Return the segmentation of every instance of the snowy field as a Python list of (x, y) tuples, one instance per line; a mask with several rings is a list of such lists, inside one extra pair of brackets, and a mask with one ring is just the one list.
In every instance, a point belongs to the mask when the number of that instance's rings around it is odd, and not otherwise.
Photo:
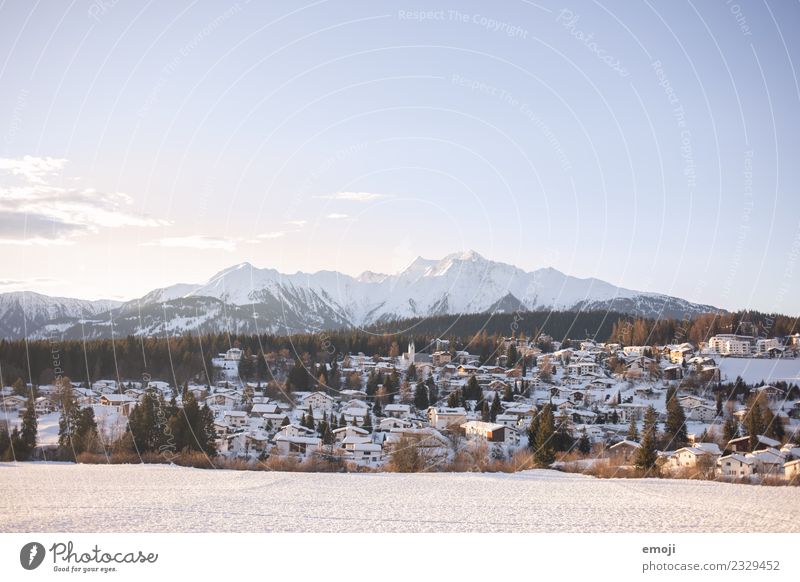
[(768, 359), (716, 357), (721, 373), (722, 381), (734, 381), (738, 375), (747, 383), (752, 384), (763, 381), (767, 383), (776, 382), (781, 380), (800, 384), (800, 358), (794, 359)]
[(531, 471), (514, 474), (332, 474), (218, 471), (162, 466), (23, 463), (0, 465), (0, 532), (526, 532), (800, 532), (800, 488), (751, 486), (684, 480), (603, 480), (551, 471)]

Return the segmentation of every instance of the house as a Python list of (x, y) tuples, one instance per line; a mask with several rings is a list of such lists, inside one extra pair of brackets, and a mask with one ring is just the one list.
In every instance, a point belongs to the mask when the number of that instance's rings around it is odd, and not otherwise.
[(463, 407), (447, 408), (443, 408), (429, 407), (427, 412), (430, 425), (438, 430), (446, 429), (455, 425), (460, 425), (467, 421), (466, 411)]
[(777, 387), (770, 385), (765, 385), (757, 388), (756, 387), (756, 391), (766, 396), (767, 399), (772, 400), (783, 399), (785, 396), (785, 391)]
[(793, 459), (795, 460), (788, 461), (784, 463), (783, 469), (784, 479), (791, 481), (796, 481), (800, 479), (800, 459)]
[(750, 356), (755, 342), (753, 336), (745, 336), (733, 334), (719, 334), (709, 339), (708, 344), (708, 349), (724, 356)]
[(244, 411), (238, 411), (226, 410), (223, 415), (223, 419), (225, 423), (229, 426), (233, 428), (238, 428), (245, 427), (247, 423), (248, 417), (247, 413)]
[(387, 404), (383, 409), (383, 413), (388, 417), (405, 419), (411, 417), (411, 406), (406, 404)]
[(776, 338), (762, 338), (756, 340), (755, 345), (755, 355), (762, 356), (769, 355), (770, 350), (778, 350), (782, 347), (779, 340)]
[[(732, 439), (726, 444), (726, 450), (734, 452), (750, 452), (750, 436), (745, 436)], [(766, 448), (775, 448), (780, 447), (780, 442), (762, 435), (757, 435), (757, 445)]]
[(764, 475), (781, 475), (783, 471), (783, 466), (785, 462), (784, 456), (777, 449), (765, 449), (755, 451), (750, 455), (755, 461), (755, 468), (754, 472)]
[(345, 426), (332, 430), (336, 443), (341, 445), (347, 437), (360, 437), (364, 438), (369, 435), (369, 431), (360, 427), (350, 426)]
[(50, 399), (43, 396), (41, 396), (35, 399), (35, 411), (37, 415), (41, 415), (48, 414), (54, 411), (56, 409)]
[(383, 450), (380, 444), (368, 442), (356, 443), (352, 447), (348, 448), (344, 458), (353, 461), (362, 466), (374, 466), (380, 464), (383, 459)]
[(669, 457), (670, 468), (675, 469), (688, 469), (710, 470), (716, 467), (718, 458), (721, 456), (721, 452), (715, 443), (697, 443), (690, 447), (684, 447), (677, 450)]
[(378, 425), (377, 430), (383, 432), (388, 432), (394, 429), (399, 429), (408, 428), (412, 426), (412, 422), (406, 419), (401, 419), (389, 417), (380, 420)]
[(311, 408), (315, 412), (320, 411), (329, 414), (333, 411), (335, 402), (331, 396), (321, 391), (316, 391), (306, 396), (298, 406), (305, 409)]
[(717, 462), (717, 475), (730, 478), (742, 478), (751, 476), (754, 472), (755, 464), (755, 459), (738, 453), (733, 453), (719, 458)]
[(280, 435), (289, 436), (299, 436), (308, 437), (316, 435), (316, 431), (313, 430), (301, 425), (297, 424), (290, 424), (281, 428), (276, 436)]
[(633, 462), (638, 451), (641, 447), (641, 445), (633, 441), (623, 440), (608, 447), (608, 457), (614, 462), (620, 464), (629, 464)]
[(307, 436), (295, 436), (281, 432), (275, 436), (276, 451), (279, 456), (304, 458), (310, 456), (320, 448), (322, 442), (319, 437)]
[(118, 412), (124, 416), (128, 416), (135, 406), (137, 402), (137, 400), (129, 396), (122, 394), (104, 394), (100, 396), (99, 403), (102, 405), (116, 408)]
[(496, 423), (477, 421), (469, 421), (460, 425), (468, 440), (480, 440), (492, 443), (501, 443), (513, 446), (518, 446), (520, 437), (519, 431), (515, 428)]
[(231, 409), (238, 403), (238, 399), (234, 391), (221, 391), (223, 392), (218, 392), (206, 397), (206, 404), (218, 408), (227, 409)]

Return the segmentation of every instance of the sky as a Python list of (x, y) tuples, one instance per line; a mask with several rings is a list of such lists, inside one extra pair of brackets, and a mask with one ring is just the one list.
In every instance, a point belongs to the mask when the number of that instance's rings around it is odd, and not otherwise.
[(528, 270), (550, 266), (577, 277), (596, 277), (630, 289), (661, 292), (720, 307), (800, 314), (800, 163), (800, 90), (795, 65), (800, 65), (800, 2), (501, 2), (143, 2), (104, 0), (61, 2), (3, 2), (0, 12), (0, 292), (25, 289), (67, 297), (129, 299), (169, 284), (201, 282), (224, 268), (244, 261), (285, 271), (397, 272), (418, 256), (435, 259), (466, 248)]

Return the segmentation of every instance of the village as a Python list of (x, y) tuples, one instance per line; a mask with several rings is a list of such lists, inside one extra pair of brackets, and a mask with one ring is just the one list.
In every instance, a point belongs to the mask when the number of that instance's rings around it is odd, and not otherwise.
[[(156, 379), (98, 380), (90, 384), (72, 383), (76, 405), (93, 409), (101, 436), (109, 443), (124, 436), (129, 418), (146, 398), (174, 401), (179, 408), (189, 396), (212, 411), (216, 454), (253, 463), (276, 458), (302, 465), (312, 459), (334, 460), (354, 470), (434, 470), (451, 465), (456, 455), (477, 460), (463, 470), (477, 470), (487, 460), (510, 461), (532, 455), (537, 446), (532, 429), (546, 409), (555, 422), (556, 451), (571, 455), (575, 467), (605, 466), (615, 475), (634, 465), (648, 427), (668, 425), (668, 399), (676, 398), (684, 425), (659, 448), (653, 464), (659, 475), (760, 483), (767, 481), (797, 483), (800, 479), (800, 390), (796, 383), (800, 335), (770, 338), (725, 334), (712, 337), (704, 345), (626, 346), (589, 340), (561, 343), (550, 338), (501, 338), (493, 363), (479, 362), (479, 357), (439, 339), (418, 352), (413, 341), (398, 355), (347, 354), (332, 363), (313, 364), (313, 370), (294, 358), (283, 363), (288, 376), (302, 367), (309, 389), (289, 388), (289, 381), (267, 383), (242, 380), (239, 367), (253, 365), (238, 346), (212, 358), (215, 380), (212, 384), (187, 383), (180, 388)], [(35, 409), (40, 428), (39, 446), (44, 457), (55, 448), (60, 408), (55, 386), (38, 386)], [(725, 372), (728, 361), (781, 363), (795, 372), (780, 381), (745, 383)], [(3, 389), (1, 427), (10, 430), (23, 414), (28, 400), (10, 385)], [(759, 434), (749, 434), (754, 405), (768, 420)], [(546, 464), (563, 468), (563, 461)]]

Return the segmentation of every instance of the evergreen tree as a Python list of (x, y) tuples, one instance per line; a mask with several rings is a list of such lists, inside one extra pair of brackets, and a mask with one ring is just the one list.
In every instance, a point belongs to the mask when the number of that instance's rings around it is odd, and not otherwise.
[(723, 403), (722, 392), (723, 391), (719, 390), (716, 393), (716, 412), (717, 416), (722, 416), (723, 412)]
[(535, 440), (534, 457), (535, 462), (540, 466), (548, 466), (554, 462), (555, 458), (555, 451), (553, 441), (555, 430), (555, 423), (551, 405), (547, 404), (543, 407)]
[(417, 380), (417, 372), (414, 363), (411, 363), (407, 369), (406, 372), (406, 378), (409, 382), (413, 382)]
[(757, 449), (759, 442), (757, 437), (765, 432), (765, 427), (763, 421), (763, 415), (759, 399), (755, 399), (745, 418), (745, 427), (749, 437), (749, 446), (751, 451)]
[(671, 399), (667, 401), (667, 416), (665, 426), (665, 438), (667, 441), (667, 449), (674, 450), (683, 447), (687, 444), (688, 439), (685, 414), (676, 396), (674, 394)]
[(457, 389), (448, 395), (447, 404), (448, 407), (453, 408), (461, 406), (462, 400), (462, 396), (461, 391)]
[(286, 391), (306, 391), (309, 387), (309, 374), (299, 359), (298, 358), (289, 373), (286, 382)]
[(32, 393), (27, 400), (26, 407), (22, 419), (21, 429), (19, 435), (19, 449), (16, 455), (18, 460), (28, 460), (35, 450), (37, 440), (38, 424), (35, 411), (35, 402)]
[(639, 436), (636, 418), (632, 414), (630, 421), (627, 433), (626, 435), (626, 439), (631, 441), (638, 442)]
[(490, 410), (490, 418), (491, 422), (495, 422), (499, 413), (501, 412), (500, 396), (496, 391), (495, 393), (492, 402)]
[(507, 360), (506, 364), (508, 369), (514, 368), (516, 364), (518, 359), (518, 355), (516, 346), (515, 342), (512, 341), (509, 346), (507, 353)]
[(8, 431), (5, 425), (0, 428), (0, 461), (8, 461), (13, 459), (11, 452), (11, 438)]
[(636, 467), (645, 470), (648, 474), (656, 467), (657, 457), (656, 441), (657, 437), (657, 413), (652, 405), (646, 410), (641, 442), (636, 457)]
[(562, 412), (559, 416), (553, 438), (553, 445), (555, 450), (559, 452), (567, 452), (574, 446), (574, 439), (569, 427), (569, 421), (566, 412)]
[(581, 454), (586, 455), (591, 452), (591, 443), (586, 432), (585, 427), (582, 431), (580, 439), (578, 441), (578, 449)]
[(382, 411), (380, 399), (376, 399), (373, 405), (373, 409), (372, 410), (373, 414), (377, 417), (379, 417), (383, 416)]
[(372, 432), (372, 424), (371, 413), (367, 410), (362, 428), (363, 428), (369, 432)]
[(735, 419), (731, 414), (725, 420), (723, 427), (723, 439), (727, 445), (728, 442), (738, 436), (738, 427), (737, 423)]
[(467, 386), (465, 392), (465, 400), (473, 400), (477, 401), (482, 399), (482, 390), (479, 385), (476, 377), (473, 374), (468, 381)]
[(415, 388), (414, 399), (414, 405), (417, 411), (425, 411), (430, 405), (428, 394), (428, 390), (426, 386), (422, 383), (417, 383)]
[(513, 393), (512, 389), (510, 385), (506, 385), (504, 388), (503, 401), (508, 402), (512, 402), (513, 400)]
[(490, 422), (491, 417), (490, 407), (487, 400), (483, 400), (480, 407), (481, 417), (482, 422)]

